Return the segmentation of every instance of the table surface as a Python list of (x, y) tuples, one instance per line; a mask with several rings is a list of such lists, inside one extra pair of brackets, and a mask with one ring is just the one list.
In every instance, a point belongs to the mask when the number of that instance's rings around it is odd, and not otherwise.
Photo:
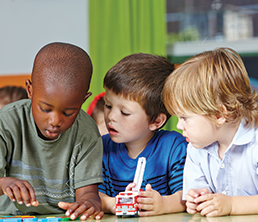
[(177, 213), (173, 214), (169, 214), (157, 216), (147, 217), (124, 218), (117, 218), (115, 215), (111, 215), (105, 214), (101, 221), (104, 222), (258, 222), (258, 215), (249, 215), (233, 216), (213, 217), (204, 217), (198, 214), (193, 215), (186, 213)]
[[(117, 216), (109, 214), (105, 214), (103, 218), (97, 222), (258, 222), (258, 214), (256, 215), (246, 215), (234, 216), (212, 217), (205, 217), (201, 216), (198, 214), (193, 215), (186, 213), (175, 213), (173, 214), (167, 214), (158, 216), (142, 217), (128, 217), (118, 218)], [(59, 215), (39, 215), (35, 216), (38, 218), (55, 217), (65, 216), (63, 215), (57, 214)], [(90, 218), (85, 221), (88, 222), (96, 222), (96, 220)], [(80, 222), (79, 218), (74, 221), (76, 222)], [(72, 222), (71, 219), (70, 222)]]
[[(258, 215), (246, 215), (234, 216), (212, 217), (205, 217), (201, 216), (198, 214), (193, 215), (186, 213), (176, 213), (172, 214), (167, 214), (158, 216), (142, 217), (132, 217), (118, 218), (117, 216), (109, 214), (105, 214), (104, 217), (100, 220), (97, 222), (258, 222)], [(37, 218), (39, 218), (53, 216), (51, 215), (42, 215)], [(92, 222), (97, 220), (91, 219), (87, 219), (86, 222)], [(76, 220), (77, 222), (80, 220)]]

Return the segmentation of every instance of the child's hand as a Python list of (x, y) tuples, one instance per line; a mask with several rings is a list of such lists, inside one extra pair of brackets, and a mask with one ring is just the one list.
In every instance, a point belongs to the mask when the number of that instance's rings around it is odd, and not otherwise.
[(132, 187), (133, 188), (137, 185), (135, 183), (131, 183), (129, 184), (128, 184), (125, 190), (126, 191), (132, 191)]
[(66, 216), (70, 216), (71, 219), (74, 220), (79, 216), (82, 214), (83, 215), (79, 218), (82, 220), (85, 220), (91, 216), (92, 216), (96, 219), (100, 219), (103, 217), (104, 213), (102, 212), (101, 211), (100, 207), (96, 207), (96, 205), (97, 204), (91, 203), (95, 201), (89, 200), (83, 200), (72, 203), (62, 202), (58, 202), (58, 206), (63, 209), (66, 210)]
[[(163, 210), (164, 210), (163, 199), (161, 195), (155, 190), (153, 190), (150, 184), (147, 184), (145, 190), (147, 191), (144, 191), (140, 192), (139, 196), (140, 196), (137, 200), (137, 204), (140, 211), (139, 211), (139, 216), (146, 216), (159, 215), (164, 213)], [(143, 211), (140, 210), (145, 210)]]
[(230, 214), (232, 210), (232, 199), (231, 197), (220, 193), (215, 193), (217, 194), (209, 194), (203, 195), (195, 199), (196, 204), (198, 204), (197, 209), (200, 213), (201, 215), (206, 216), (221, 216)]
[(195, 200), (199, 197), (206, 194), (208, 194), (211, 192), (207, 189), (205, 188), (203, 189), (190, 189), (186, 195), (185, 197), (186, 201), (186, 205), (187, 209), (186, 209), (189, 214), (195, 214), (199, 212), (197, 209), (198, 205)]
[(61, 202), (58, 203), (58, 206), (63, 209), (66, 210), (66, 216), (71, 216), (69, 217), (73, 220), (75, 219), (82, 214), (80, 218), (81, 220), (85, 220), (91, 216), (95, 218), (96, 219), (100, 219), (102, 218), (104, 214), (101, 210), (101, 203), (100, 198), (98, 194), (98, 186), (94, 184), (95, 185), (91, 185), (79, 188), (76, 191), (76, 202), (73, 203)]
[(13, 202), (17, 201), (19, 204), (23, 204), (23, 202), (28, 207), (32, 205), (33, 206), (37, 207), (39, 204), (37, 200), (36, 199), (35, 191), (34, 190), (30, 183), (28, 181), (22, 180), (15, 178), (7, 177), (3, 177), (1, 178), (0, 179), (0, 190), (1, 188), (3, 194), (7, 195)]

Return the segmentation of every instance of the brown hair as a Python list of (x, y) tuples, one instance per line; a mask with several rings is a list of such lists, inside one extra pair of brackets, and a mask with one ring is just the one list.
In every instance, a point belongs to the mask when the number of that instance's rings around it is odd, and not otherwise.
[(145, 111), (150, 123), (151, 123), (157, 118), (160, 113), (164, 113), (167, 117), (167, 121), (170, 117), (170, 115), (165, 107), (161, 98), (161, 94), (165, 81), (165, 80), (174, 69), (174, 65), (169, 61), (165, 58), (160, 56), (142, 53), (138, 53), (127, 56), (121, 60), (110, 69), (107, 73), (104, 79), (104, 88), (111, 90), (117, 95), (121, 95), (127, 99), (133, 100), (139, 103)]
[[(227, 122), (235, 123), (241, 121), (244, 117), (247, 127), (258, 126), (258, 105), (257, 101), (258, 97), (257, 93), (251, 89), (247, 72), (241, 58), (237, 53), (237, 52), (229, 48), (219, 48), (214, 50), (201, 53), (197, 55), (180, 65), (167, 79), (163, 91), (163, 95), (164, 103), (171, 114), (174, 115), (176, 112), (185, 110), (208, 117), (225, 115)], [(226, 108), (226, 113), (224, 113), (223, 106)]]

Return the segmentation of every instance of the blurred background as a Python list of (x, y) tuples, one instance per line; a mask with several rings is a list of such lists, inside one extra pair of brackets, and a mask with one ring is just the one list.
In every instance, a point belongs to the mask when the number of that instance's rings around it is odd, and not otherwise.
[[(258, 0), (75, 0), (0, 0), (0, 87), (10, 85), (25, 86), (25, 80), (30, 77), (34, 57), (41, 47), (51, 42), (67, 42), (79, 46), (89, 53), (93, 63), (93, 76), (90, 91), (94, 94), (82, 105), (85, 111), (93, 98), (104, 90), (102, 86), (103, 77), (109, 69), (122, 58), (133, 53), (142, 52), (165, 56), (175, 64), (179, 64), (198, 53), (218, 47), (224, 46), (233, 48), (241, 55), (248, 71), (253, 89), (258, 89)], [(164, 128), (176, 130), (177, 118), (173, 117)]]

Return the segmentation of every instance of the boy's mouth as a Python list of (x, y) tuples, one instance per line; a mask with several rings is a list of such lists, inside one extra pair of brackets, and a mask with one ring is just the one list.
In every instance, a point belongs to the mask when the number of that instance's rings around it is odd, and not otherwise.
[(48, 130), (46, 129), (45, 131), (48, 137), (53, 138), (58, 137), (59, 133), (59, 131), (54, 131)]
[(119, 132), (113, 128), (114, 127), (108, 126), (108, 130), (110, 134), (114, 134), (115, 132), (115, 134)]
[(186, 136), (184, 132), (183, 131), (183, 135), (188, 143), (190, 142), (190, 141), (189, 137)]

